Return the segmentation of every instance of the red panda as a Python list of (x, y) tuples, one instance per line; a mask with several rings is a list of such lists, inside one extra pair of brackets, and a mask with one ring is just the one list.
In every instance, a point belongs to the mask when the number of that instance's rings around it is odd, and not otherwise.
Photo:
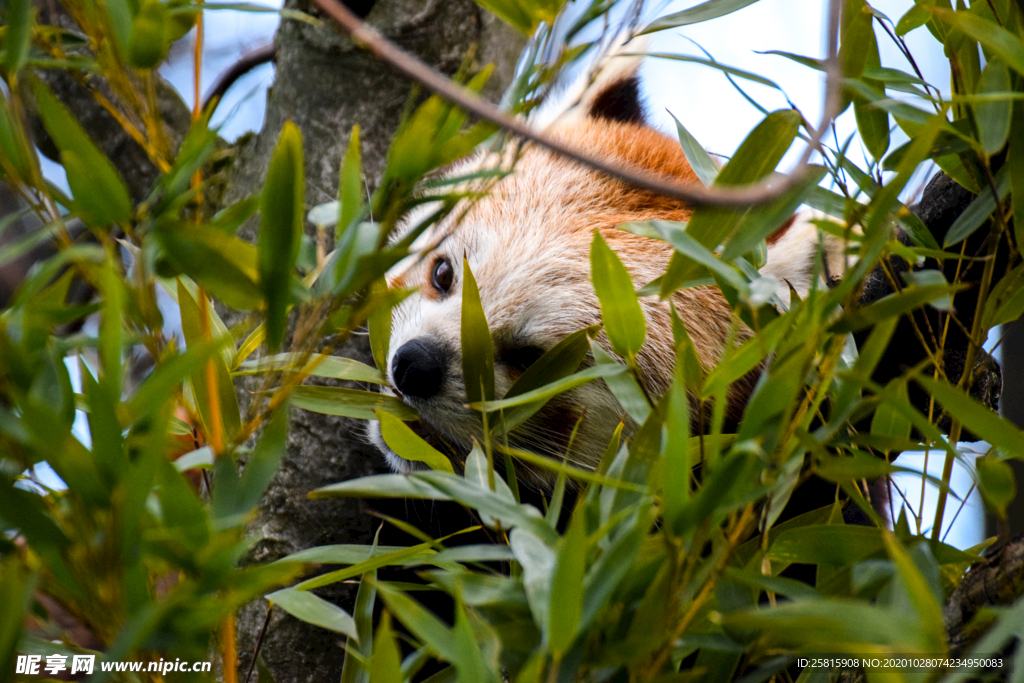
[[(685, 203), (615, 179), (534, 145), (523, 146), (512, 173), (491, 186), (487, 195), (431, 227), (415, 243), (424, 251), (393, 268), (388, 277), (390, 287), (414, 287), (418, 290), (395, 308), (386, 372), (390, 387), (385, 389), (420, 412), (419, 434), (458, 460), (483, 433), (478, 415), (466, 406), (460, 350), (461, 273), (464, 256), (475, 276), (495, 347), (495, 394), (500, 398), (535, 359), (570, 333), (601, 322), (600, 306), (591, 282), (589, 250), (596, 230), (617, 253), (638, 288), (663, 275), (673, 250), (667, 243), (616, 229), (622, 223), (636, 221), (688, 221), (692, 211)], [(545, 128), (554, 138), (607, 159), (673, 177), (684, 183), (699, 183), (678, 142), (646, 124), (639, 92), (638, 58), (615, 57), (566, 113), (556, 117), (542, 111), (535, 120), (553, 119)], [(558, 396), (509, 436), (509, 445), (563, 458), (574, 426), (583, 418), (567, 458), (579, 466), (593, 469), (624, 413), (604, 382), (597, 381)], [(741, 325), (737, 339), (733, 311), (717, 287), (705, 286), (678, 291), (671, 298), (706, 371), (719, 362), (729, 337), (740, 342), (751, 334)], [(817, 229), (809, 221), (793, 218), (768, 238), (767, 260), (760, 273), (777, 278), (782, 299), (788, 301), (790, 287), (803, 297), (812, 285), (819, 250)], [(669, 303), (654, 296), (640, 299), (647, 322), (647, 339), (636, 360), (642, 384), (649, 397), (658, 397), (668, 388), (675, 362)], [(732, 386), (728, 418), (738, 420), (757, 375), (753, 375)], [(498, 155), (479, 153), (448, 171), (455, 178), (495, 164)], [(377, 423), (371, 423), (369, 436), (399, 473), (413, 467), (385, 445)], [(414, 215), (405, 222), (415, 226)]]

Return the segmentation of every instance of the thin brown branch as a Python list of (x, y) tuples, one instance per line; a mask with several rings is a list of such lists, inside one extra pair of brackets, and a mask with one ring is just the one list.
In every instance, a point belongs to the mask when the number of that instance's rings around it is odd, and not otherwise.
[(219, 76), (214, 84), (207, 93), (203, 100), (203, 110), (206, 111), (211, 105), (216, 106), (225, 93), (234, 83), (251, 70), (263, 64), (273, 61), (276, 56), (276, 47), (272, 44), (268, 44), (243, 54), (241, 58)]
[(643, 188), (685, 201), (694, 206), (745, 206), (767, 202), (779, 197), (802, 182), (809, 170), (810, 157), (820, 148), (820, 141), (837, 113), (841, 86), (840, 69), (837, 57), (839, 18), (842, 0), (830, 0), (828, 24), (828, 55), (825, 61), (826, 89), (822, 120), (812, 136), (798, 163), (787, 176), (768, 178), (752, 185), (737, 187), (705, 187), (698, 184), (686, 184), (633, 167), (611, 162), (565, 144), (500, 111), (497, 107), (450, 80), (400, 48), (364, 22), (337, 0), (313, 0), (317, 5), (359, 44), (405, 75), (467, 111), (519, 136), (584, 165)]

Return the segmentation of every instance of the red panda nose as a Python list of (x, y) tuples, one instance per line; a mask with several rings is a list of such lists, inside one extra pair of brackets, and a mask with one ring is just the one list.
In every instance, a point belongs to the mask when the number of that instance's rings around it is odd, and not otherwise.
[(395, 354), (392, 364), (392, 375), (395, 386), (403, 395), (426, 399), (433, 397), (440, 392), (445, 376), (446, 355), (440, 345), (426, 338), (418, 338), (405, 343)]

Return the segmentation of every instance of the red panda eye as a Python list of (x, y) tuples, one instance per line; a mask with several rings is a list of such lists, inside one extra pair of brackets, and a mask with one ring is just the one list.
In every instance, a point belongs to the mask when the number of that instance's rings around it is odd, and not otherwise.
[(445, 258), (439, 258), (434, 264), (432, 272), (432, 285), (438, 292), (443, 294), (449, 292), (454, 280), (454, 270), (449, 261)]
[(544, 354), (544, 350), (535, 346), (521, 346), (502, 350), (500, 356), (500, 361), (504, 364), (523, 373), (528, 368)]

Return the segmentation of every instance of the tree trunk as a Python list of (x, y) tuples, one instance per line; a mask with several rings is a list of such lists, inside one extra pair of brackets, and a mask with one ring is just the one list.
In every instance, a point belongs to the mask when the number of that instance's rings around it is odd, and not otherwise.
[[(222, 204), (234, 202), (258, 191), (283, 122), (290, 119), (300, 127), (304, 137), (307, 207), (336, 199), (339, 167), (353, 124), (361, 127), (362, 154), (368, 193), (374, 189), (384, 168), (388, 146), (413, 92), (411, 84), (356, 46), (329, 23), (317, 26), (284, 18), (276, 36), (276, 78), (268, 96), (266, 117), (262, 132), (241, 142), (228, 176)], [(381, 455), (364, 439), (362, 422), (293, 410), (285, 460), (261, 503), (253, 529), (259, 537), (247, 560), (264, 563), (315, 545), (370, 542), (376, 523), (359, 500), (308, 500), (307, 493), (319, 486), (388, 469)], [(511, 80), (524, 40), (469, 0), (383, 0), (375, 3), (347, 3), (384, 34), (445, 74), (455, 73), (471, 49), (476, 49), (476, 66), (494, 62), (496, 70), (484, 95), (495, 101)], [(338, 681), (343, 655), (339, 635), (301, 622), (274, 608), (258, 652), (276, 683)], [(267, 601), (255, 601), (240, 612), (238, 622), (239, 681), (244, 680), (267, 614)], [(354, 336), (334, 353), (372, 363), (366, 337)], [(320, 596), (351, 606), (354, 589), (335, 585)], [(304, 0), (289, 0), (287, 6), (316, 13)]]

